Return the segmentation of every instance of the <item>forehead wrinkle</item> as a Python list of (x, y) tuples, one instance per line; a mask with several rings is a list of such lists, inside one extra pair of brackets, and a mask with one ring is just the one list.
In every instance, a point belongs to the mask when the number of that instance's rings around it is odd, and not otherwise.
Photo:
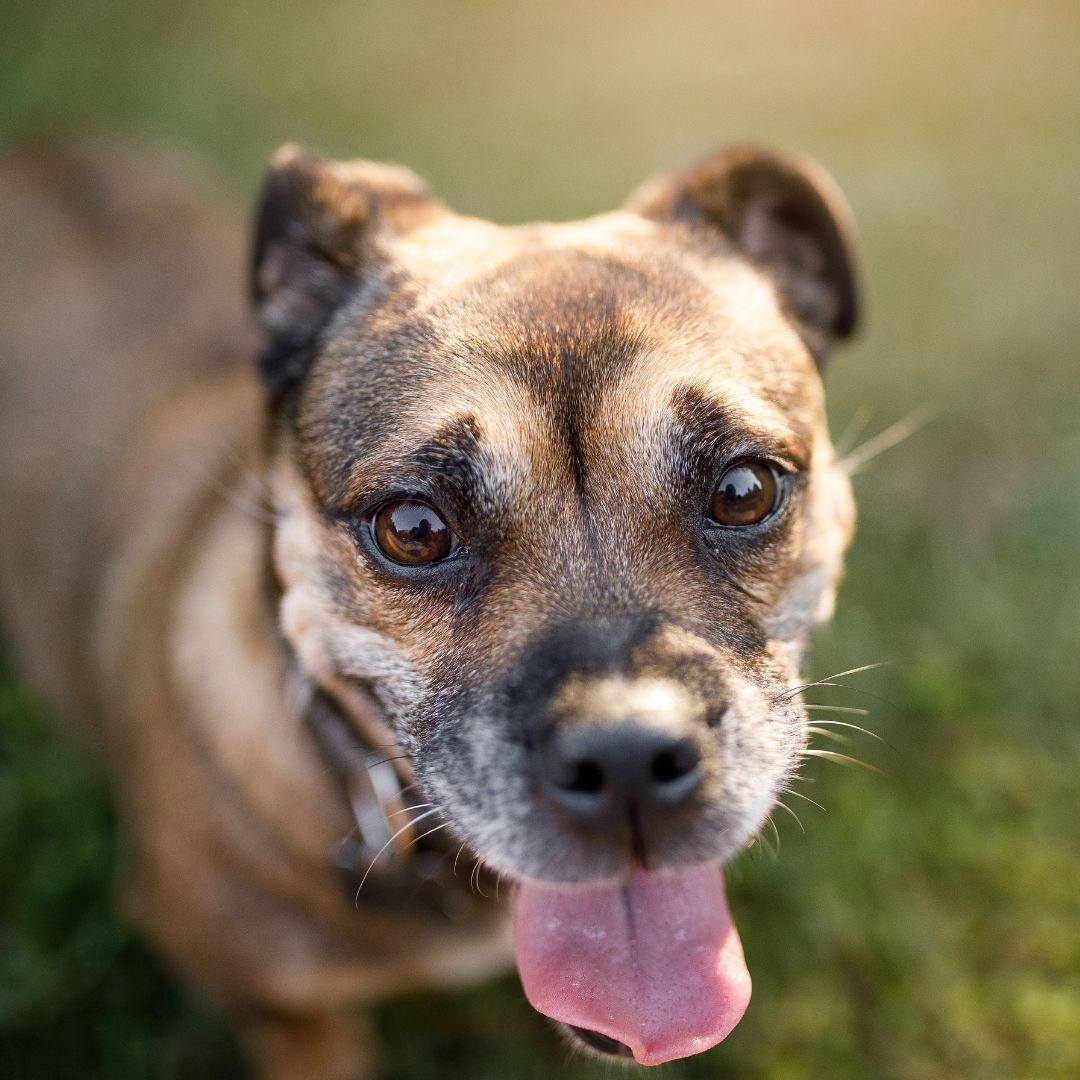
[(647, 313), (677, 304), (691, 283), (685, 274), (679, 283), (674, 268), (659, 267), (643, 252), (576, 243), (555, 244), (545, 237), (563, 226), (540, 226), (533, 229), (541, 239), (518, 247), (481, 272), (471, 273), (465, 287), (444, 288), (442, 281), (430, 287), (425, 300), (427, 315), (446, 331), (456, 352), (480, 355), (532, 382), (558, 369), (558, 359), (569, 351), (576, 353), (581, 367), (594, 376), (604, 368), (597, 354), (609, 349), (621, 337), (634, 340), (648, 322)]
[(808, 443), (811, 429), (824, 424), (823, 392), (817, 367), (798, 333), (782, 313), (773, 286), (761, 273), (739, 258), (707, 258), (692, 250), (680, 253), (680, 284), (689, 280), (699, 287), (686, 290), (681, 305), (656, 306), (634, 314), (647, 324), (641, 339), (649, 344), (614, 384), (607, 385), (599, 413), (628, 426), (653, 430), (681, 382), (691, 383), (744, 417), (748, 427), (775, 433), (791, 443)]
[(681, 384), (693, 386), (728, 409), (738, 411), (749, 428), (772, 434), (807, 451), (814, 431), (824, 424), (824, 395), (819, 373), (801, 338), (774, 308), (772, 320), (755, 324), (750, 332), (743, 326), (744, 312), (733, 312), (724, 304), (715, 316), (700, 310), (694, 320), (664, 318), (664, 313), (652, 313), (649, 330), (649, 346), (616, 384), (607, 387), (602, 411), (625, 423), (635, 422), (651, 429), (666, 410)]
[(500, 264), (497, 273), (476, 283), (474, 295), (448, 309), (444, 324), (453, 336), (454, 350), (513, 378), (532, 401), (524, 413), (534, 419), (534, 432), (543, 434), (548, 453), (544, 468), (561, 476), (566, 469), (579, 497), (584, 491), (589, 463), (583, 448), (583, 433), (602, 396), (602, 387), (618, 378), (636, 361), (647, 321), (636, 313), (665, 305), (669, 283), (632, 260), (569, 246), (530, 250)]
[(350, 468), (347, 490), (350, 502), (365, 496), (374, 483), (389, 482), (404, 473), (420, 473), (426, 468), (435, 473), (439, 466), (425, 451), (437, 450), (447, 434), (467, 420), (477, 427), (472, 454), (459, 439), (445, 449), (470, 457), (481, 470), (484, 483), (494, 491), (509, 491), (521, 486), (529, 470), (529, 462), (538, 456), (540, 442), (531, 398), (515, 381), (485, 365), (472, 364), (455, 369), (456, 376), (464, 371), (473, 377), (456, 379), (451, 389), (425, 396), (423, 409), (401, 417), (401, 421), (379, 446), (357, 457)]
[(750, 453), (768, 448), (790, 458), (799, 468), (808, 465), (819, 431), (782, 408), (729, 372), (690, 367), (690, 376), (685, 368), (672, 364), (670, 356), (646, 356), (617, 386), (609, 387), (588, 439), (598, 460), (610, 460), (607, 472), (622, 470), (627, 459), (635, 462), (639, 480), (647, 476), (656, 491), (667, 491), (673, 480), (672, 470), (686, 448), (686, 418), (679, 415), (678, 402), (688, 393), (700, 396), (724, 422), (715, 434), (724, 436), (715, 443), (731, 454)]

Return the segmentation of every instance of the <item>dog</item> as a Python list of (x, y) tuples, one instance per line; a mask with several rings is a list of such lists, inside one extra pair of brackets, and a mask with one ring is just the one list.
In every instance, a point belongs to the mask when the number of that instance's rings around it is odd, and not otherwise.
[[(856, 325), (856, 271), (849, 209), (820, 167), (761, 147), (735, 146), (645, 185), (619, 210), (578, 222), (506, 228), (453, 213), (405, 167), (318, 159), (288, 146), (274, 156), (257, 211), (250, 267), (237, 217), (189, 166), (103, 139), (14, 150), (0, 168), (4, 366), (2, 375), (3, 599), (14, 644), (28, 673), (101, 757), (113, 786), (129, 848), (123, 893), (127, 910), (179, 972), (217, 997), (250, 1041), (259, 1074), (271, 1078), (373, 1076), (377, 1055), (356, 1017), (366, 1003), (409, 988), (462, 984), (516, 963), (528, 1001), (594, 1054), (649, 1065), (701, 1052), (725, 1038), (746, 1009), (751, 985), (719, 868), (754, 838), (794, 772), (807, 739), (798, 675), (810, 631), (829, 617), (854, 523), (853, 494), (827, 434), (821, 364)], [(238, 297), (249, 279), (255, 328)]]

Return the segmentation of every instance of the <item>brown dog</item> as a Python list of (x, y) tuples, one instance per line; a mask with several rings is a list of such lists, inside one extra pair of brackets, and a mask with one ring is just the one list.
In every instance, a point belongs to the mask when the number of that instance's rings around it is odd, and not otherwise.
[(3, 588), (13, 634), (27, 665), (64, 712), (81, 717), (109, 767), (134, 852), (127, 898), (138, 920), (183, 973), (213, 991), (252, 1034), (265, 1076), (336, 1078), (369, 1074), (351, 1011), (381, 994), (484, 977), (512, 956), (506, 906), (474, 896), (454, 854), (515, 893), (517, 961), (528, 999), (597, 1052), (650, 1064), (698, 1052), (722, 1039), (743, 1014), (750, 987), (718, 867), (754, 837), (800, 760), (806, 718), (795, 689), (809, 631), (829, 615), (854, 517), (850, 489), (827, 435), (819, 365), (829, 346), (854, 328), (855, 295), (846, 208), (817, 168), (756, 148), (734, 148), (645, 187), (623, 210), (578, 223), (505, 228), (452, 214), (407, 170), (373, 163), (324, 163), (287, 148), (276, 155), (258, 214), (253, 277), (264, 341), (256, 380), (232, 286), (242, 245), (234, 221), (195, 184), (130, 150), (85, 144), (12, 155), (0, 175), (4, 368), (2, 394)]

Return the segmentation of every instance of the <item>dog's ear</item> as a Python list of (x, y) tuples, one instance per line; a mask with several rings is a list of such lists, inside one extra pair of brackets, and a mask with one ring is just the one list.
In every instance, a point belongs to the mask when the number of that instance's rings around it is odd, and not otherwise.
[(320, 333), (334, 312), (381, 262), (380, 239), (411, 230), (443, 211), (417, 176), (405, 168), (370, 162), (334, 162), (312, 157), (293, 146), (284, 146), (273, 156), (256, 217), (251, 286), (257, 313), (268, 334), (268, 342), (258, 364), (270, 401), (277, 402), (303, 378), (317, 347)]
[(850, 211), (838, 188), (821, 168), (810, 162), (790, 158), (769, 149), (753, 146), (735, 146), (713, 154), (685, 172), (663, 176), (645, 185), (631, 197), (627, 208), (654, 220), (679, 222), (694, 228), (718, 230), (731, 244), (772, 278), (784, 307), (802, 331), (802, 335), (819, 362), (832, 343), (851, 334), (857, 319), (857, 295), (852, 237), (854, 232)]

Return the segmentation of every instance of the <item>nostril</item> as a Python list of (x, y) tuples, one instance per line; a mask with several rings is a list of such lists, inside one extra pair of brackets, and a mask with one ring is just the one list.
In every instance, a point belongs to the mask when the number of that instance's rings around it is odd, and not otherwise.
[(673, 753), (666, 751), (657, 755), (653, 760), (651, 766), (651, 775), (654, 780), (660, 783), (670, 782), (685, 774), (686, 769), (681, 769)]
[(659, 785), (669, 784), (681, 779), (694, 771), (699, 763), (699, 757), (695, 748), (689, 742), (662, 750), (655, 755), (650, 764), (650, 777)]
[(582, 724), (555, 732), (540, 752), (538, 780), (545, 798), (591, 825), (604, 819), (621, 821), (627, 804), (669, 813), (686, 806), (703, 781), (700, 750), (693, 737), (676, 737), (643, 724), (627, 723), (619, 724)]
[(595, 761), (583, 760), (571, 764), (566, 780), (561, 786), (567, 790), (587, 794), (597, 794), (602, 790), (604, 783), (604, 776), (602, 768)]
[(610, 807), (612, 802), (612, 778), (605, 770), (604, 763), (597, 757), (572, 755), (564, 756), (556, 753), (547, 755), (542, 768), (542, 785), (546, 796), (565, 810), (587, 823), (592, 823)]

